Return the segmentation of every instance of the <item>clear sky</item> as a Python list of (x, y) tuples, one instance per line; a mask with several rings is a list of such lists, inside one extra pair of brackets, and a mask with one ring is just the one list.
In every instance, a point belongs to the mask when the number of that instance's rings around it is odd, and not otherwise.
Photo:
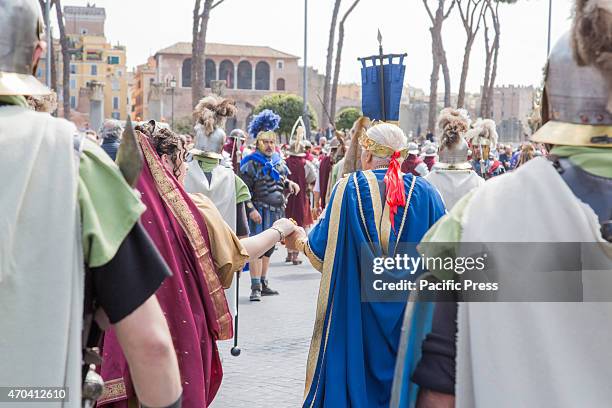
[[(428, 92), (431, 69), (431, 44), (429, 30), (430, 23), (421, 0), (362, 0), (347, 21), (341, 75), (341, 82), (360, 82), (360, 75), (357, 57), (377, 53), (377, 28), (381, 29), (385, 51), (395, 53), (408, 52), (406, 82)], [(191, 41), (193, 0), (89, 0), (98, 6), (107, 8), (106, 36), (114, 44), (118, 42), (127, 47), (128, 63), (129, 68), (142, 63), (157, 50), (179, 41)], [(268, 46), (299, 56), (303, 55), (303, 32), (304, 0), (227, 0), (212, 12), (207, 39), (212, 42)], [(519, 0), (517, 4), (501, 7), (501, 49), (497, 84), (539, 85), (546, 58), (548, 7), (548, 0)], [(334, 0), (309, 0), (309, 29), (308, 64), (324, 73), (329, 26)], [(466, 37), (458, 13), (455, 9), (447, 21), (443, 34), (451, 71), (453, 92), (457, 92)], [(552, 34), (553, 44), (570, 26), (572, 0), (553, 0)], [(484, 43), (481, 31), (474, 47), (468, 81), (468, 91), (478, 92), (484, 73)], [(86, 5), (88, 0), (64, 0), (63, 5)], [(353, 1), (343, 0), (340, 17)]]

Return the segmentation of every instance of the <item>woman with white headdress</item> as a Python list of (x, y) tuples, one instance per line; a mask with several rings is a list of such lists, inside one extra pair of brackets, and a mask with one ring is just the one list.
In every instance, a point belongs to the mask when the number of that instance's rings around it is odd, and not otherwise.
[(445, 202), (447, 209), (451, 209), (460, 198), (473, 189), (484, 183), (484, 179), (479, 176), (472, 168), (471, 164), (468, 160), (469, 147), (465, 139), (465, 135), (470, 125), (470, 120), (466, 111), (447, 108), (441, 112), (438, 121), (438, 126), (442, 134), (439, 155), (439, 160), (425, 179), (438, 188)]

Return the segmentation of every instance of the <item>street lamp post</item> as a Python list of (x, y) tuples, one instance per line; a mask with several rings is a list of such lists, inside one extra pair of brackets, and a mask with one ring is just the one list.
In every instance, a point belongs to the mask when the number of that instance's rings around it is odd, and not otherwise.
[(306, 136), (306, 140), (311, 140), (311, 127), (309, 118), (308, 105), (308, 63), (307, 59), (308, 33), (308, 0), (304, 0), (304, 50), (303, 93), (303, 118), (306, 129), (305, 128)]
[(170, 80), (171, 96), (171, 129), (174, 130), (174, 96), (177, 83), (176, 79), (174, 77)]
[(552, 15), (552, 0), (549, 0), (549, 10), (548, 29), (548, 36), (547, 55), (547, 59), (550, 54), (551, 44), (551, 35)]
[(53, 52), (52, 47), (52, 42), (50, 20), (50, 10), (51, 0), (47, 0), (45, 3), (45, 22), (46, 32), (47, 52), (45, 66), (46, 70), (45, 74), (46, 78), (46, 83), (49, 88), (51, 88), (51, 53)]

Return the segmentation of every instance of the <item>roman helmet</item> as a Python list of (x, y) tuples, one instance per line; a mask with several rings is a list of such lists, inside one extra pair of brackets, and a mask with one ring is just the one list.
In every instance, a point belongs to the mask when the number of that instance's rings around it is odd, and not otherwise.
[(420, 153), (418, 145), (414, 142), (410, 142), (409, 144), (408, 142), (408, 154), (417, 156)]
[(482, 160), (487, 159), (492, 148), (496, 148), (498, 140), (498, 135), (495, 122), (491, 119), (478, 119), (473, 125), (472, 129), (468, 130), (466, 134), (466, 140), (474, 147), (478, 146), (480, 150), (480, 156)]
[(450, 170), (455, 169), (459, 170), (470, 169), (471, 165), (468, 160), (468, 156), (469, 146), (465, 139), (465, 135), (469, 128), (470, 124), (469, 114), (466, 110), (462, 109), (444, 108), (440, 114), (438, 121), (438, 127), (441, 134), (441, 144), (439, 152), (439, 160), (437, 167)]
[(433, 144), (429, 144), (425, 149), (423, 155), (425, 157), (433, 157), (437, 156), (438, 152), (437, 146)]
[(248, 127), (248, 132), (256, 141), (256, 149), (265, 154), (265, 150), (262, 141), (267, 140), (277, 141), (277, 137), (275, 130), (279, 128), (281, 117), (271, 110), (265, 109), (253, 118)]
[(40, 6), (36, 0), (3, 0), (0, 4), (0, 26), (3, 31), (0, 37), (0, 95), (50, 95), (52, 91), (34, 77), (37, 67), (33, 62), (34, 53), (40, 51), (39, 42), (43, 40), (44, 28)]
[[(610, 110), (612, 99), (608, 84), (610, 73), (601, 68), (595, 63), (591, 65), (582, 65), (577, 62), (572, 49), (572, 37), (568, 31), (558, 42), (551, 53), (546, 70), (545, 85), (542, 106), (542, 120), (544, 124), (530, 139), (535, 142), (556, 145), (602, 147), (612, 147), (612, 114)], [(600, 54), (600, 60), (608, 59), (608, 64), (611, 64), (612, 54), (609, 50)], [(575, 25), (575, 31), (582, 25), (577, 21)], [(580, 33), (574, 32), (574, 37), (580, 37)], [(577, 15), (582, 15), (582, 11), (577, 10)], [(610, 47), (609, 41), (605, 46)]]
[(233, 117), (237, 110), (232, 100), (224, 99), (214, 95), (210, 95), (200, 100), (194, 109), (193, 116), (195, 123), (194, 129), (196, 134), (194, 148), (191, 152), (191, 154), (218, 159), (223, 159), (222, 152), (226, 137), (224, 126), (228, 117)]
[(287, 152), (289, 156), (304, 157), (306, 154), (306, 144), (304, 138), (305, 130), (305, 126), (301, 115), (296, 121), (293, 127), (292, 131), (292, 135), (289, 143), (289, 147)]
[(246, 140), (246, 136), (245, 132), (241, 129), (236, 129), (232, 130), (229, 136), (229, 138), (235, 140), (238, 146), (241, 146)]

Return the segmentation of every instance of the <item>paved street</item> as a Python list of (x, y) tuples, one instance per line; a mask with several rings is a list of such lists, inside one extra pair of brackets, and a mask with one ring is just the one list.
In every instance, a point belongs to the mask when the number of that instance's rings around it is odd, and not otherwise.
[(286, 253), (283, 247), (279, 247), (272, 257), (270, 278), (270, 286), (280, 291), (280, 296), (266, 297), (260, 302), (251, 302), (247, 299), (250, 292), (250, 276), (243, 272), (240, 284), (240, 308), (239, 341), (242, 352), (238, 358), (230, 355), (231, 342), (220, 342), (219, 346), (223, 361), (224, 377), (221, 389), (212, 406), (216, 408), (242, 407), (259, 408), (288, 408), (301, 406), (304, 384), (306, 362), (314, 320), (320, 275), (308, 262), (302, 254), (304, 262), (300, 267), (283, 263)]

